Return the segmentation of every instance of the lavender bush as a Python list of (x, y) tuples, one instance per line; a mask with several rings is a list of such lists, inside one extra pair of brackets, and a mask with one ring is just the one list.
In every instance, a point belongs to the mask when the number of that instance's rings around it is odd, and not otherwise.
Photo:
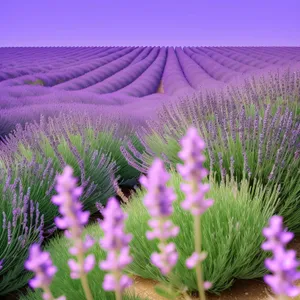
[[(218, 184), (212, 178), (210, 182), (211, 189), (207, 194), (208, 198), (214, 199), (214, 205), (201, 216), (202, 240), (202, 250), (208, 254), (202, 264), (203, 268), (204, 280), (212, 282), (212, 286), (208, 291), (216, 293), (220, 292), (230, 287), (236, 279), (245, 279), (258, 278), (265, 274), (264, 261), (266, 255), (260, 249), (263, 238), (260, 234), (268, 219), (274, 212), (274, 207), (278, 201), (277, 190), (267, 191), (261, 184), (257, 184), (256, 190), (251, 195), (249, 182), (243, 180), (238, 189), (238, 184), (234, 181)], [(149, 215), (142, 202), (146, 194), (146, 190), (140, 189), (132, 198), (124, 209), (128, 213), (128, 217), (126, 229), (133, 234), (133, 239), (130, 245), (134, 260), (128, 268), (128, 272), (145, 278), (149, 278), (163, 282), (168, 283), (169, 279), (161, 274), (157, 268), (150, 263), (149, 256), (158, 250), (156, 243), (147, 239), (145, 235), (148, 229)], [(191, 291), (198, 291), (196, 272), (187, 269), (186, 261), (195, 250), (194, 241), (194, 222), (189, 213), (180, 206), (185, 200), (185, 195), (181, 190), (182, 177), (175, 171), (171, 170), (171, 180), (167, 185), (174, 188), (177, 199), (174, 203), (174, 213), (171, 219), (181, 229), (177, 237), (170, 239), (176, 246), (179, 257), (178, 262), (174, 268), (174, 274), (180, 274), (180, 283)], [(268, 204), (263, 203), (265, 196), (269, 199)]]
[[(105, 203), (108, 197), (114, 195), (113, 180), (113, 172), (115, 169), (115, 164), (101, 152), (95, 154), (93, 160), (94, 165), (91, 165), (90, 168), (84, 169), (82, 160), (76, 160), (76, 158), (59, 156), (61, 160), (55, 162), (54, 157), (41, 156), (40, 162), (34, 155), (30, 157), (17, 161), (12, 158), (8, 155), (3, 155), (1, 161), (2, 179), (0, 183), (0, 188), (2, 191), (2, 199), (1, 203), (2, 207), (0, 220), (2, 225), (2, 219), (6, 219), (3, 225), (1, 245), (0, 251), (1, 255), (0, 259), (4, 259), (2, 265), (0, 275), (4, 274), (3, 281), (1, 278), (1, 284), (0, 293), (4, 295), (11, 291), (22, 287), (27, 280), (29, 275), (24, 271), (24, 261), (29, 245), (33, 242), (37, 242), (42, 238), (43, 232), (40, 227), (40, 215), (43, 215), (44, 233), (46, 237), (53, 234), (56, 229), (53, 221), (54, 217), (58, 215), (58, 210), (50, 201), (51, 197), (54, 193), (55, 177), (67, 162), (76, 167), (75, 171), (80, 177), (80, 182), (86, 188), (80, 199), (84, 208), (96, 212), (95, 202), (99, 201)], [(22, 211), (22, 204), (17, 205), (18, 198), (23, 199), (24, 193), (28, 199), (27, 193), (30, 193), (31, 209), (38, 206), (38, 215), (33, 211)], [(31, 222), (27, 225), (16, 225), (17, 219), (27, 218)], [(11, 246), (7, 245), (7, 239), (12, 239)], [(10, 198), (6, 199), (8, 196), (4, 193), (10, 193)], [(9, 263), (6, 260), (13, 256)], [(5, 206), (9, 201), (11, 206)], [(25, 207), (29, 207), (29, 205), (26, 201)], [(23, 240), (28, 234), (28, 240)]]
[[(211, 292), (219, 292), (230, 287), (236, 277), (246, 279), (260, 277), (266, 273), (263, 262), (267, 255), (259, 248), (264, 238), (259, 234), (274, 211), (273, 207), (277, 199), (277, 194), (268, 192), (261, 186), (255, 190), (255, 195), (251, 196), (249, 192), (249, 184), (244, 180), (239, 190), (236, 182), (232, 181), (231, 183), (216, 185), (212, 182), (208, 196), (214, 199), (215, 203), (202, 217), (202, 224), (203, 250), (209, 254), (203, 264), (203, 275), (212, 282)], [(132, 200), (123, 208), (128, 214), (125, 231), (133, 233), (133, 238), (130, 244), (131, 254), (134, 260), (126, 269), (129, 274), (135, 274), (145, 278), (151, 278), (163, 282), (168, 282), (168, 278), (162, 275), (157, 267), (151, 263), (150, 255), (158, 250), (156, 241), (147, 239), (146, 234), (150, 217), (148, 212), (141, 199), (145, 198), (145, 190), (139, 190)], [(179, 187), (183, 178), (172, 170), (168, 187), (174, 187), (177, 199), (174, 203), (174, 213), (171, 218), (172, 222), (181, 228), (177, 237), (169, 239), (176, 245), (178, 253), (178, 261), (174, 268), (174, 274), (180, 274), (180, 285), (187, 286), (190, 291), (198, 291), (196, 274), (187, 269), (186, 260), (194, 250), (193, 221), (190, 216), (180, 205), (184, 200), (185, 196)], [(72, 244), (69, 239), (56, 237), (51, 240), (46, 248), (51, 255), (54, 265), (59, 267), (51, 285), (51, 291), (54, 297), (64, 295), (69, 299), (85, 298), (80, 282), (70, 278), (70, 269), (68, 263), (70, 255), (68, 250)], [(112, 291), (105, 294), (103, 289), (99, 288), (99, 283), (104, 281), (104, 272), (96, 267), (88, 273), (88, 280), (94, 299), (115, 299)], [(103, 233), (98, 224), (92, 224), (84, 229), (82, 236), (90, 236), (96, 239), (103, 238)], [(93, 254), (96, 262), (105, 260), (106, 255), (103, 249), (95, 245), (86, 251), (86, 255)], [(41, 293), (38, 291), (34, 293), (30, 292), (24, 299), (41, 299)], [(266, 193), (270, 201), (267, 207), (262, 201)], [(112, 222), (112, 218), (106, 218), (107, 222)]]
[[(258, 277), (258, 272), (264, 273), (264, 269), (261, 265), (264, 256), (259, 247), (261, 242), (255, 233), (258, 228), (260, 231), (274, 211), (274, 207), (277, 201), (277, 195), (276, 190), (271, 193), (261, 187), (256, 189), (251, 196), (248, 183), (243, 179), (239, 188), (234, 180), (221, 182), (221, 185), (214, 185), (216, 194), (212, 193), (214, 189), (209, 191), (207, 184), (200, 181), (208, 174), (203, 167), (204, 156), (201, 152), (204, 148), (204, 143), (197, 135), (196, 128), (191, 128), (186, 137), (182, 141), (183, 149), (179, 155), (186, 161), (184, 166), (177, 167), (185, 180), (192, 184), (192, 189), (186, 184), (180, 186), (181, 176), (173, 171), (170, 184), (175, 188), (175, 194), (170, 187), (165, 186), (170, 177), (163, 167), (161, 160), (156, 160), (150, 170), (148, 177), (141, 177), (141, 183), (149, 190), (143, 205), (139, 199), (140, 191), (132, 202), (125, 208), (128, 212), (129, 217), (126, 223), (126, 229), (130, 228), (134, 238), (124, 233), (124, 221), (126, 217), (123, 213), (115, 199), (111, 198), (106, 208), (102, 210), (104, 221), (99, 222), (105, 235), (100, 241), (100, 245), (108, 252), (107, 259), (100, 264), (101, 268), (112, 273), (106, 275), (103, 284), (104, 289), (109, 291), (116, 290), (116, 299), (121, 299), (123, 290), (131, 284), (131, 280), (120, 272), (129, 264), (128, 271), (146, 278), (158, 274), (154, 278), (162, 281), (167, 280), (173, 267), (175, 276), (180, 275), (180, 283), (185, 286), (191, 291), (199, 289), (201, 296), (205, 298), (203, 288), (209, 288), (215, 292), (231, 285), (234, 278), (245, 278)], [(98, 250), (96, 249), (84, 259), (84, 253), (92, 250), (93, 243), (90, 238), (83, 242), (82, 238), (91, 230), (95, 230), (95, 225), (90, 226), (83, 232), (83, 226), (87, 221), (89, 213), (82, 211), (82, 206), (78, 200), (83, 191), (82, 187), (76, 187), (76, 179), (72, 177), (72, 171), (71, 167), (66, 167), (62, 176), (58, 177), (58, 182), (56, 189), (59, 195), (53, 197), (53, 202), (59, 205), (63, 218), (56, 219), (56, 225), (63, 229), (68, 229), (65, 236), (75, 242), (69, 252), (78, 257), (78, 262), (68, 260), (72, 278), (81, 278), (82, 286), (87, 299), (93, 299), (92, 284), (88, 285), (86, 273), (91, 271), (89, 275), (93, 274), (93, 269)], [(204, 277), (214, 275), (213, 285), (203, 282), (200, 262), (204, 257), (201, 248), (202, 244), (201, 239), (203, 233), (203, 249), (207, 251), (212, 258), (204, 261)], [(212, 200), (204, 200), (203, 196), (206, 191), (214, 196), (216, 204), (205, 213), (201, 218), (203, 225), (200, 230), (200, 219), (198, 215), (202, 213), (212, 204)], [(195, 216), (195, 230), (190, 230), (194, 223), (181, 208), (190, 209)], [(173, 214), (172, 203), (176, 197), (180, 198), (180, 187), (186, 194), (187, 198), (183, 201), (175, 201)], [(156, 244), (151, 243), (154, 238), (159, 238), (160, 242), (159, 247), (161, 254), (155, 253)], [(196, 267), (196, 276), (185, 268), (185, 263), (189, 267)], [(192, 239), (195, 238), (196, 252), (189, 258), (193, 246)], [(61, 260), (64, 256), (62, 249), (55, 248)], [(91, 235), (98, 238), (103, 236), (101, 230)], [(142, 266), (143, 274), (139, 274), (135, 266)], [(131, 240), (130, 247), (134, 260), (130, 257), (128, 244)], [(152, 219), (148, 222), (149, 218), (145, 206), (149, 209)], [(269, 202), (263, 203), (262, 199), (267, 195)], [(153, 231), (146, 233), (148, 223)], [(205, 268), (206, 261), (209, 266), (214, 265), (213, 269)], [(199, 148), (196, 154), (192, 151), (195, 147)], [(242, 240), (249, 246), (242, 247)], [(171, 239), (171, 243), (167, 244), (167, 239)], [(177, 177), (177, 184), (172, 180)], [(58, 291), (54, 284), (53, 291)], [(175, 243), (179, 249), (175, 251)], [(216, 249), (215, 244), (221, 245)], [(172, 225), (179, 223), (179, 227)], [(151, 261), (148, 261), (152, 252)], [(55, 297), (57, 292), (52, 292)], [(221, 256), (216, 255), (217, 251)]]
[[(49, 229), (53, 227), (53, 219), (58, 213), (57, 208), (51, 204), (50, 200), (52, 195), (54, 194), (55, 178), (67, 164), (74, 166), (75, 174), (79, 175), (81, 185), (85, 188), (85, 193), (82, 195), (81, 200), (85, 209), (89, 209), (92, 213), (96, 211), (95, 204), (98, 201), (105, 203), (108, 197), (114, 194), (113, 183), (113, 176), (115, 169), (115, 163), (113, 162), (101, 152), (94, 155), (91, 165), (85, 165), (83, 160), (79, 157), (63, 156), (56, 150), (53, 156), (42, 155), (40, 160), (33, 155), (27, 158), (23, 158), (21, 161), (17, 161), (8, 155), (2, 157), (2, 166), (7, 176), (8, 180), (12, 180), (19, 179), (25, 188), (30, 187), (32, 199), (39, 204), (39, 209), (45, 216), (45, 229)], [(14, 164), (14, 168), (9, 167)], [(90, 152), (85, 155), (89, 156)]]
[[(210, 171), (210, 175), (216, 174), (218, 182), (224, 181), (227, 173), (231, 175), (239, 182), (244, 178), (248, 179), (253, 186), (256, 181), (259, 181), (270, 189), (279, 188), (281, 200), (276, 212), (285, 217), (286, 223), (290, 229), (296, 232), (300, 231), (299, 223), (300, 213), (299, 207), (300, 187), (300, 147), (300, 127), (299, 116), (289, 109), (289, 105), (265, 104), (261, 103), (257, 104), (258, 100), (243, 104), (244, 99), (240, 96), (239, 100), (232, 101), (227, 94), (214, 95), (209, 93), (200, 95), (196, 98), (166, 106), (160, 111), (158, 120), (153, 120), (136, 135), (144, 146), (143, 152), (133, 151), (127, 147), (122, 147), (121, 149), (128, 162), (143, 173), (147, 173), (154, 157), (160, 157), (169, 168), (183, 161), (177, 156), (180, 149), (179, 141), (191, 124), (196, 127), (199, 133), (204, 139), (207, 145), (205, 153), (207, 160), (204, 165)], [(300, 100), (295, 100), (294, 105)]]
[[(56, 159), (54, 152), (56, 147), (60, 153), (63, 151), (65, 155), (79, 157), (85, 160), (87, 164), (93, 164), (93, 157), (101, 152), (111, 156), (117, 163), (118, 167), (116, 175), (121, 177), (122, 181), (128, 179), (135, 178), (139, 175), (138, 171), (129, 165), (119, 150), (120, 146), (126, 141), (130, 140), (135, 146), (140, 148), (137, 139), (134, 138), (134, 133), (132, 125), (127, 120), (121, 120), (107, 116), (99, 116), (95, 117), (84, 114), (62, 114), (56, 117), (46, 119), (42, 115), (39, 123), (27, 123), (24, 130), (19, 124), (14, 132), (9, 135), (5, 142), (2, 152), (6, 153), (8, 152), (18, 159), (34, 155), (40, 158), (43, 155), (50, 156)], [(91, 156), (87, 157), (87, 149)]]
[(1, 263), (0, 272), (0, 296), (5, 295), (25, 285), (28, 280), (31, 276), (31, 274), (24, 272), (24, 263), (28, 253), (28, 247), (33, 243), (42, 243), (43, 239), (44, 221), (44, 216), (40, 212), (38, 204), (32, 198), (30, 187), (25, 188), (17, 177), (11, 184), (9, 179), (1, 169), (1, 182), (5, 182), (0, 187), (1, 196), (0, 207), (1, 214), (0, 219), (1, 228), (0, 233), (0, 259)]
[[(75, 280), (70, 277), (70, 268), (68, 264), (70, 257), (69, 249), (72, 247), (72, 241), (65, 237), (53, 237), (46, 246), (46, 251), (49, 252), (54, 266), (57, 266), (57, 271), (51, 283), (50, 288), (52, 294), (55, 299), (63, 295), (65, 296), (67, 300), (72, 299), (86, 299), (86, 297), (80, 280)], [(88, 282), (94, 299), (101, 299), (114, 300), (116, 299), (114, 291), (105, 291), (101, 286), (104, 281), (105, 272), (97, 266), (87, 274)], [(106, 252), (102, 249), (96, 243), (87, 251), (86, 255), (94, 254), (96, 263), (106, 259)], [(41, 294), (43, 293), (41, 289), (31, 290), (27, 289), (26, 293), (20, 295), (20, 300), (39, 300), (43, 299)], [(94, 226), (87, 226), (82, 234), (85, 235), (89, 231), (88, 235), (98, 239), (101, 238), (99, 227), (99, 225), (94, 224)], [(142, 300), (139, 296), (138, 298), (132, 291), (126, 291), (122, 298), (125, 300)]]
[(300, 116), (300, 71), (288, 69), (283, 72), (272, 72), (265, 76), (258, 77), (254, 76), (245, 79), (242, 85), (236, 86), (228, 86), (228, 95), (233, 101), (237, 103), (241, 101), (241, 99), (243, 104), (252, 103), (261, 107), (265, 104), (274, 104), (274, 111), (279, 107), (287, 107), (296, 115)]
[[(84, 297), (88, 300), (92, 300), (93, 297), (87, 277), (87, 273), (93, 270), (95, 263), (95, 257), (93, 253), (85, 257), (86, 252), (95, 245), (92, 238), (88, 236), (83, 241), (83, 226), (87, 224), (90, 212), (82, 210), (82, 205), (79, 199), (83, 192), (83, 186), (77, 187), (77, 179), (73, 177), (73, 169), (68, 165), (64, 170), (63, 174), (57, 178), (56, 190), (59, 194), (52, 197), (52, 202), (60, 207), (59, 210), (63, 217), (57, 217), (55, 220), (56, 226), (61, 229), (66, 229), (65, 234), (66, 238), (72, 241), (73, 245), (69, 250), (69, 253), (77, 257), (77, 262), (73, 259), (68, 259), (68, 264), (71, 270), (70, 278), (75, 279), (80, 278), (82, 287), (84, 291)], [(100, 240), (100, 244), (108, 253), (106, 260), (101, 261), (100, 268), (107, 271), (111, 271), (111, 274), (105, 275), (103, 283), (104, 290), (109, 291), (116, 291), (116, 299), (121, 300), (124, 289), (128, 287), (132, 281), (127, 275), (122, 275), (121, 272), (124, 267), (131, 262), (128, 244), (131, 239), (131, 235), (125, 235), (124, 230), (124, 220), (125, 216), (119, 204), (115, 198), (110, 198), (106, 208), (102, 211), (104, 218), (100, 225), (104, 232), (104, 237)], [(38, 244), (34, 244), (30, 249), (30, 256), (24, 266), (29, 270), (34, 271), (36, 276), (29, 282), (31, 287), (36, 288), (42, 288), (44, 299), (55, 300), (50, 288), (50, 284), (57, 269), (53, 264), (50, 256), (48, 252), (41, 252)], [(56, 299), (57, 300), (67, 299), (64, 295)], [(124, 297), (128, 299), (132, 297)]]

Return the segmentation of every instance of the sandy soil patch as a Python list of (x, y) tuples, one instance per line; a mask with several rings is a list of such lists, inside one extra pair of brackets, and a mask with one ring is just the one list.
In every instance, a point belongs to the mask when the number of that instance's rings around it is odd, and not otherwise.
[(158, 93), (164, 94), (163, 82), (161, 80), (158, 88), (157, 90), (157, 94)]
[[(217, 295), (207, 294), (207, 300), (261, 300), (267, 300), (268, 298), (269, 289), (262, 280), (240, 280), (235, 283), (231, 289), (224, 292), (219, 296)], [(134, 284), (131, 290), (141, 297), (148, 297), (149, 300), (164, 300), (167, 299), (156, 294), (154, 288), (157, 283), (156, 281), (141, 278), (136, 276), (134, 279)], [(184, 296), (177, 299), (180, 300), (184, 300)], [(200, 298), (194, 297), (191, 299), (198, 299)]]

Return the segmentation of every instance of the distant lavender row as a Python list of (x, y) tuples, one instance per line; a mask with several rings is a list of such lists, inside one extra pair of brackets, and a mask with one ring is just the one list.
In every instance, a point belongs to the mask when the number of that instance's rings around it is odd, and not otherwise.
[(260, 47), (114, 47), (55, 47), (53, 48), (0, 48), (1, 59), (0, 64), (0, 135), (3, 135), (18, 122), (24, 123), (39, 119), (39, 114), (54, 115), (62, 109), (83, 109), (99, 111), (103, 110), (116, 111), (121, 111), (128, 117), (135, 115), (142, 119), (151, 116), (160, 103), (202, 90), (213, 89), (223, 89), (228, 85), (239, 84), (245, 79), (251, 76), (258, 76), (287, 69), (300, 70), (300, 48)]

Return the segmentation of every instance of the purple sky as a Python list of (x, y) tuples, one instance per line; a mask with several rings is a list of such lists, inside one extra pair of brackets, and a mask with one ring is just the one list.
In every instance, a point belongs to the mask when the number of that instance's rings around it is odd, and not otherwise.
[(108, 46), (121, 45), (139, 46), (143, 45), (188, 46), (252, 46), (300, 46), (300, 0), (172, 0), (31, 0), (0, 0), (0, 47), (7, 46)]

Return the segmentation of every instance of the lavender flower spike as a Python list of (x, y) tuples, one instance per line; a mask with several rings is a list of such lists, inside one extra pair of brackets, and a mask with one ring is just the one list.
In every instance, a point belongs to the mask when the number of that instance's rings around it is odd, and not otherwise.
[(265, 265), (273, 274), (264, 276), (265, 282), (270, 286), (275, 294), (279, 296), (279, 299), (288, 299), (285, 297), (294, 297), (300, 295), (300, 288), (293, 282), (300, 279), (300, 273), (298, 270), (300, 263), (297, 259), (295, 250), (286, 250), (285, 247), (288, 242), (291, 241), (294, 234), (283, 229), (283, 218), (280, 216), (274, 216), (270, 218), (269, 227), (263, 229), (263, 235), (267, 238), (266, 242), (262, 244), (262, 248), (273, 252), (273, 258), (267, 258), (265, 261)]
[(104, 233), (104, 237), (100, 239), (100, 246), (108, 252), (106, 260), (100, 262), (99, 266), (102, 270), (109, 271), (109, 273), (105, 275), (103, 286), (104, 290), (109, 291), (115, 291), (117, 300), (122, 299), (122, 294), (125, 288), (129, 287), (132, 283), (132, 280), (126, 275), (122, 275), (122, 271), (126, 266), (132, 262), (132, 258), (129, 254), (129, 243), (132, 238), (132, 234), (125, 234), (124, 229), (125, 225), (124, 222), (127, 216), (122, 210), (119, 203), (116, 199), (113, 197), (108, 199), (108, 202), (106, 206), (102, 211), (104, 220), (99, 223)]
[(152, 230), (147, 232), (146, 235), (149, 240), (157, 238), (160, 242), (158, 246), (160, 250), (160, 253), (153, 253), (151, 257), (151, 262), (158, 267), (163, 275), (168, 275), (176, 264), (178, 259), (178, 254), (174, 243), (167, 244), (167, 239), (178, 235), (179, 231), (179, 227), (175, 226), (169, 218), (173, 212), (172, 204), (175, 200), (176, 196), (172, 189), (165, 186), (171, 176), (165, 170), (163, 163), (160, 159), (156, 158), (148, 172), (148, 177), (142, 176), (140, 179), (141, 184), (148, 190), (148, 192), (144, 199), (144, 204), (148, 210), (151, 217), (150, 221), (148, 223)]
[(94, 268), (95, 262), (95, 258), (92, 253), (85, 258), (86, 251), (93, 246), (94, 242), (91, 237), (87, 236), (85, 241), (82, 240), (82, 234), (84, 226), (87, 224), (89, 217), (89, 211), (83, 212), (82, 209), (82, 204), (79, 199), (83, 192), (83, 188), (76, 185), (77, 179), (73, 177), (73, 170), (70, 166), (66, 166), (62, 175), (57, 178), (56, 190), (59, 194), (52, 197), (52, 202), (59, 206), (59, 211), (63, 217), (56, 217), (55, 222), (56, 226), (61, 229), (66, 229), (65, 234), (67, 238), (73, 240), (73, 246), (68, 250), (71, 254), (77, 257), (77, 261), (71, 258), (68, 262), (71, 272), (71, 278), (75, 279), (80, 278), (87, 300), (92, 300), (93, 298), (88, 283), (86, 274)]
[(197, 129), (192, 126), (187, 132), (186, 136), (181, 139), (181, 143), (182, 149), (177, 155), (184, 161), (184, 165), (177, 164), (177, 171), (181, 174), (184, 180), (188, 181), (188, 184), (182, 184), (181, 187), (182, 191), (186, 193), (186, 200), (182, 202), (182, 207), (186, 210), (190, 210), (193, 215), (195, 216), (203, 214), (209, 207), (213, 205), (213, 199), (204, 199), (204, 194), (209, 191), (209, 184), (202, 184), (202, 180), (208, 175), (208, 171), (202, 166), (205, 160), (205, 156), (203, 155), (203, 151), (205, 148), (205, 144), (203, 140), (198, 136)]
[(201, 300), (205, 300), (205, 289), (211, 287), (211, 283), (203, 281), (203, 277), (201, 265), (207, 254), (205, 252), (201, 252), (202, 241), (201, 234), (201, 215), (215, 202), (211, 199), (205, 199), (205, 195), (209, 190), (209, 184), (203, 184), (202, 180), (208, 175), (208, 171), (203, 166), (205, 159), (203, 152), (206, 146), (204, 141), (199, 136), (196, 128), (191, 126), (188, 130), (186, 135), (180, 141), (182, 148), (178, 155), (183, 161), (183, 165), (178, 164), (177, 169), (187, 183), (181, 185), (181, 190), (186, 194), (186, 199), (181, 203), (182, 209), (189, 210), (194, 217), (195, 250), (195, 251), (190, 258), (187, 259), (186, 264), (188, 268), (196, 268), (197, 282)]
[[(57, 268), (53, 265), (49, 252), (42, 252), (39, 244), (32, 244), (29, 250), (29, 257), (25, 264), (26, 269), (35, 273), (35, 277), (29, 281), (29, 285), (33, 288), (42, 288), (44, 291), (43, 295), (43, 299), (48, 300), (54, 300), (54, 298), (51, 292), (49, 287), (56, 272), (57, 272)], [(67, 298), (64, 296), (57, 298), (56, 300), (64, 300)]]

